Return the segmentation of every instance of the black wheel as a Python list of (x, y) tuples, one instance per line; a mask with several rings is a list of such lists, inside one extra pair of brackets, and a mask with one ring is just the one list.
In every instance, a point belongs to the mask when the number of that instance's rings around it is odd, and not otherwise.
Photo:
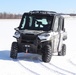
[(63, 56), (66, 55), (66, 45), (64, 43), (62, 46), (62, 50), (59, 52), (58, 53), (59, 56)]
[(13, 42), (11, 47), (10, 56), (11, 58), (16, 59), (17, 57), (18, 47), (18, 43), (17, 42)]
[(43, 49), (42, 57), (42, 61), (45, 62), (50, 62), (52, 55), (52, 50), (50, 45), (46, 45)]

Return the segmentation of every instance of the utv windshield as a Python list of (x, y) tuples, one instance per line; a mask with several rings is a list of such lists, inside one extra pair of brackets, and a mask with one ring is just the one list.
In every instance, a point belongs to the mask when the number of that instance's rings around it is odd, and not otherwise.
[(21, 30), (26, 30), (24, 29), (33, 30), (40, 30), (47, 31), (51, 30), (53, 20), (53, 16), (51, 16), (47, 15), (49, 16), (45, 15), (33, 14), (34, 15), (29, 14), (31, 15), (27, 14), (24, 14), (21, 21), (19, 28)]

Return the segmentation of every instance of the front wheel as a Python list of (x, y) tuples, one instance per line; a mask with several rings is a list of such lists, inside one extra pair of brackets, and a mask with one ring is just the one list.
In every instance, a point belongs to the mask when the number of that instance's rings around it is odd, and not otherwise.
[(11, 47), (10, 56), (11, 58), (16, 59), (17, 57), (18, 47), (18, 43), (17, 42), (13, 42)]
[(52, 49), (50, 45), (46, 45), (43, 49), (42, 57), (42, 61), (45, 62), (50, 62), (52, 55)]

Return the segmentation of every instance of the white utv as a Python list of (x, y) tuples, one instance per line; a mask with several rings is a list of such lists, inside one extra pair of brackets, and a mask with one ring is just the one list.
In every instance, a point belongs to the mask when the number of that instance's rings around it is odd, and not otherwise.
[(50, 62), (51, 58), (53, 53), (58, 53), (59, 56), (64, 56), (66, 53), (66, 45), (62, 42), (67, 39), (67, 35), (65, 31), (64, 24), (64, 17), (57, 13), (52, 11), (31, 11), (27, 13), (25, 13), (23, 14), (20, 25), (18, 26), (20, 27), (15, 28), (16, 32), (15, 32), (14, 36), (17, 40), (17, 42), (13, 42), (11, 47), (10, 56), (11, 58), (15, 59), (17, 58), (17, 54), (21, 52), (29, 53), (33, 53), (42, 55), (42, 61), (45, 62)]

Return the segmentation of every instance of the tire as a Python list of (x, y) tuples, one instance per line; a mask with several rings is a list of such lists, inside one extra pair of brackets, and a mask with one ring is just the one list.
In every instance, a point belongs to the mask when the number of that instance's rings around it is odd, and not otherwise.
[(64, 43), (62, 46), (62, 50), (59, 52), (58, 53), (59, 56), (65, 56), (66, 54), (66, 45)]
[(52, 50), (50, 45), (46, 45), (43, 49), (42, 57), (42, 61), (47, 63), (50, 62), (52, 55)]
[(17, 42), (13, 42), (11, 47), (10, 56), (11, 58), (16, 59), (17, 57), (18, 47), (18, 43)]

